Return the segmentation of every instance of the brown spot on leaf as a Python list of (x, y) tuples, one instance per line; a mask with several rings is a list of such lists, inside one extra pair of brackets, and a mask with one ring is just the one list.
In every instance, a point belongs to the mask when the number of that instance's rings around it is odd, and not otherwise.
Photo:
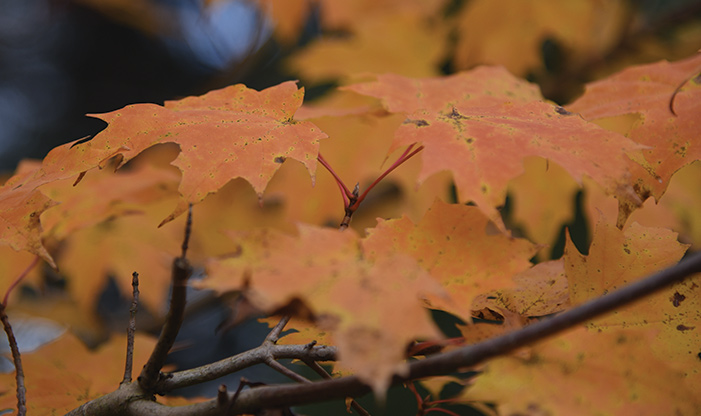
[(274, 159), (275, 163), (279, 163), (281, 164), (285, 162), (286, 158), (283, 156), (279, 156)]
[(464, 116), (459, 113), (455, 107), (453, 107), (451, 113), (449, 114), (448, 115), (449, 118), (454, 119), (464, 119), (468, 118)]
[(686, 298), (686, 296), (679, 293), (680, 292), (675, 292), (673, 296), (670, 299), (674, 307), (679, 307), (681, 304)]
[(555, 107), (555, 110), (558, 114), (563, 115), (569, 116), (570, 115), (574, 115), (574, 113), (568, 111), (564, 108), (560, 106), (556, 106), (558, 107)]
[(419, 127), (422, 127), (429, 126), (429, 123), (426, 121), (422, 119), (408, 119), (408, 118), (404, 120), (403, 124), (414, 124)]
[(688, 330), (692, 330), (696, 328), (695, 327), (691, 327), (679, 324), (676, 328), (679, 331), (684, 332)]

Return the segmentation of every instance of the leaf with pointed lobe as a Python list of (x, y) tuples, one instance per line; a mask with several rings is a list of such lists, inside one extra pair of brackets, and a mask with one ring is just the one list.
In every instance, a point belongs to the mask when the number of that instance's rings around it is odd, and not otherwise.
[(240, 246), (238, 251), (225, 258), (211, 262), (207, 268), (208, 277), (200, 285), (221, 292), (240, 291), (261, 311), (269, 313), (291, 313), (306, 319), (313, 319), (320, 329), (330, 332), (334, 343), (339, 347), (340, 365), (350, 369), (379, 394), (383, 395), (393, 374), (404, 374), (407, 369), (404, 359), (407, 345), (416, 338), (435, 338), (441, 336), (424, 307), (424, 297), (430, 294), (437, 298), (443, 291), (411, 257), (399, 253), (368, 259), (358, 237), (354, 232), (300, 225), (298, 236), (290, 236), (274, 230), (261, 230), (239, 233), (232, 235)]
[(543, 414), (585, 416), (594, 414), (611, 415), (650, 415), (669, 414), (692, 415), (701, 410), (701, 404), (695, 391), (684, 384), (683, 373), (667, 366), (666, 361), (655, 356), (649, 346), (651, 335), (650, 331), (628, 330), (617, 330), (606, 333), (601, 333), (580, 327), (557, 337), (540, 342), (524, 351), (491, 360), (485, 363), (483, 371), (462, 393), (462, 400), (495, 403), (499, 414)]
[[(653, 227), (646, 227), (633, 223), (622, 230), (601, 220), (597, 224), (588, 256), (580, 255), (571, 242), (567, 241), (565, 252), (565, 269), (570, 289), (570, 297), (574, 305), (615, 290), (668, 266), (681, 259), (688, 246), (677, 242), (677, 235), (671, 230)], [(701, 334), (698, 330), (701, 326), (701, 288), (699, 276), (697, 275), (687, 280), (589, 323), (590, 327), (599, 330), (610, 331), (621, 328), (642, 328), (655, 330), (656, 334), (648, 344), (660, 359), (668, 360), (670, 366), (684, 372), (685, 382), (697, 389), (701, 386), (701, 367), (698, 356)]]
[(627, 154), (641, 147), (621, 135), (601, 128), (562, 108), (541, 101), (536, 88), (524, 81), (516, 79), (501, 68), (483, 67), (472, 71), (441, 78), (411, 79), (394, 75), (379, 76), (376, 82), (349, 86), (348, 89), (382, 99), (388, 111), (406, 113), (407, 119), (397, 131), (390, 152), (417, 142), (424, 146), (421, 156), (422, 168), (418, 178), (419, 182), (438, 172), (446, 170), (452, 172), (460, 202), (473, 201), (493, 221), (504, 228), (496, 208), (504, 203), (508, 182), (523, 173), (523, 159), (529, 156), (539, 156), (559, 164), (578, 182), (585, 174), (603, 185), (608, 192), (625, 200), (640, 201), (626, 181), (629, 174), (626, 164)]
[(179, 144), (181, 152), (172, 164), (183, 172), (179, 190), (183, 198), (173, 212), (164, 222), (170, 221), (185, 210), (189, 203), (199, 203), (210, 193), (215, 192), (232, 179), (241, 177), (247, 180), (258, 194), (262, 194), (268, 182), (280, 166), (278, 160), (290, 158), (300, 161), (313, 177), (316, 168), (319, 140), (327, 136), (311, 123), (294, 121), (293, 115), (302, 102), (304, 90), (299, 88), (291, 81), (257, 92), (240, 84), (213, 91), (201, 96), (166, 102), (164, 106), (152, 104), (135, 104), (113, 112), (94, 116), (107, 122), (109, 126), (88, 143), (76, 145), (77, 150), (88, 144), (94, 148), (115, 149), (114, 154), (122, 157), (119, 167), (147, 148), (159, 143), (173, 142)]
[(370, 258), (380, 258), (396, 253), (409, 254), (448, 292), (449, 298), (428, 298), (434, 308), (440, 308), (457, 315), (466, 321), (470, 320), (473, 301), (480, 294), (513, 286), (512, 277), (532, 266), (529, 260), (535, 253), (536, 247), (526, 240), (510, 238), (498, 232), (488, 233), (489, 220), (476, 207), (448, 204), (437, 200), (425, 215), (417, 224), (406, 218), (380, 221), (377, 227), (368, 231), (369, 235), (363, 242), (364, 249)]
[[(584, 94), (567, 108), (579, 112), (585, 119), (594, 121), (614, 117), (638, 115), (627, 133), (629, 138), (646, 147), (642, 151), (641, 156), (635, 158), (636, 164), (630, 164), (633, 175), (629, 180), (642, 200), (651, 196), (658, 200), (664, 193), (673, 174), (683, 166), (701, 158), (701, 145), (699, 138), (701, 123), (698, 115), (701, 111), (701, 80), (698, 75), (701, 70), (701, 53), (689, 58), (675, 62), (660, 61), (656, 63), (630, 67), (605, 79), (588, 84)], [(627, 218), (635, 207), (623, 205), (620, 222)]]

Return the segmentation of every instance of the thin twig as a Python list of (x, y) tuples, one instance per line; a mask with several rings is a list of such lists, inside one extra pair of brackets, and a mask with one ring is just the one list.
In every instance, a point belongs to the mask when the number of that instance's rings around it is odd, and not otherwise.
[(40, 258), (39, 256), (35, 256), (33, 260), (27, 267), (15, 280), (8, 288), (5, 294), (3, 299), (2, 304), (5, 308), (7, 306), (8, 300), (10, 294), (13, 290), (28, 274), (38, 263)]
[(148, 361), (142, 370), (138, 380), (142, 388), (147, 391), (161, 393), (155, 389), (161, 379), (160, 372), (164, 365), (168, 354), (174, 343), (182, 323), (186, 302), (186, 296), (187, 282), (192, 272), (192, 268), (185, 256), (187, 251), (192, 224), (192, 204), (190, 204), (186, 226), (185, 235), (182, 247), (182, 256), (175, 259), (172, 268), (172, 291), (169, 310), (161, 333)]
[(311, 383), (311, 381), (302, 375), (298, 374), (279, 363), (272, 358), (269, 358), (264, 361), (266, 365), (293, 380), (302, 383)]
[(193, 211), (193, 204), (189, 204), (185, 230), (185, 234), (181, 248), (182, 252), (180, 258), (185, 259), (186, 257), (189, 241), (191, 235)]
[(134, 344), (134, 340), (136, 328), (136, 315), (138, 310), (139, 292), (138, 285), (140, 284), (138, 279), (139, 275), (137, 272), (133, 272), (132, 277), (132, 282), (133, 292), (132, 303), (130, 309), (130, 317), (127, 329), (127, 347), (125, 367), (124, 377), (120, 385), (131, 383), (132, 379), (133, 358)]
[(283, 316), (281, 319), (265, 338), (264, 342), (275, 344), (279, 339), (280, 335), (289, 321), (291, 317), (289, 316)]
[(24, 375), (21, 357), (17, 342), (6, 312), (5, 304), (0, 304), (0, 318), (7, 336), (11, 351), (16, 372), (16, 390), (17, 402), (18, 416), (22, 416), (26, 415), (26, 387), (24, 381)]

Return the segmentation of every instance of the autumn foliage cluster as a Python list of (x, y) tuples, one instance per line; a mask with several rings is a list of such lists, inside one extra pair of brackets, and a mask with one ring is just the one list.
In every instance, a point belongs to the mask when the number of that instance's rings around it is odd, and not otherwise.
[[(193, 221), (187, 258), (204, 276), (189, 285), (227, 297), (233, 308), (232, 326), (245, 319), (264, 318), (273, 326), (284, 316), (292, 317), (277, 345), (336, 346), (333, 377), (355, 376), (381, 399), (396, 375), (403, 376), (424, 347), (439, 354), (514, 331), (615, 290), (680, 260), (701, 237), (701, 82), (701, 56), (690, 51), (684, 59), (632, 65), (617, 72), (601, 64), (629, 32), (632, 10), (627, 2), (508, 2), (470, 1), (453, 11), (442, 1), (261, 1), (281, 46), (295, 42), (311, 9), (318, 10), (323, 29), (329, 32), (289, 56), (284, 65), (307, 86), (335, 83), (321, 98), (304, 104), (305, 89), (292, 80), (258, 91), (239, 84), (162, 104), (134, 104), (96, 117), (109, 124), (101, 133), (54, 148), (42, 161), (24, 160), (0, 190), (0, 280), (11, 322), (44, 315), (69, 329), (55, 341), (23, 356), (29, 414), (61, 414), (116, 389), (122, 374), (126, 342), (121, 334), (108, 337), (95, 316), (97, 298), (111, 278), (127, 298), (132, 292), (132, 272), (140, 274), (140, 307), (161, 322), (167, 310), (173, 258), (180, 256), (188, 208), (191, 204)], [(589, 323), (470, 368), (455, 368), (451, 374), (416, 381), (419, 413), (463, 403), (486, 415), (533, 414), (692, 415), (701, 413), (701, 290), (698, 276)], [(543, 64), (541, 48), (545, 39), (556, 41), (566, 57), (556, 76)], [(16, 406), (14, 373), (0, 375), (0, 409)], [(430, 310), (443, 311), (459, 319), (459, 336), (448, 338), (438, 327)], [(137, 372), (156, 343), (154, 336), (138, 332), (134, 349)], [(567, 77), (599, 76), (597, 72), (614, 72), (588, 84), (582, 94)], [(158, 396), (158, 404), (184, 406), (188, 399)], [(560, 105), (543, 97), (543, 93), (578, 97)], [(574, 236), (568, 229), (578, 215), (588, 220)], [(440, 404), (447, 384), (462, 387)], [(552, 248), (559, 239), (565, 242), (562, 255)], [(64, 283), (60, 296), (50, 293), (59, 281)], [(350, 229), (338, 230), (345, 216)], [(216, 399), (196, 399), (213, 407)]]

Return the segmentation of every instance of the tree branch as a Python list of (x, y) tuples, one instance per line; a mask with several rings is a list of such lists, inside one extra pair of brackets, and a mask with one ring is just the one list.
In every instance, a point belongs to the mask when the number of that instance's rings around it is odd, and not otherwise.
[(169, 378), (161, 380), (157, 390), (165, 392), (210, 381), (258, 364), (265, 364), (268, 358), (279, 359), (293, 359), (317, 361), (335, 361), (337, 357), (337, 347), (325, 346), (315, 346), (311, 348), (305, 345), (277, 345), (264, 343), (263, 345), (222, 360), (195, 368), (172, 373)]
[(161, 378), (160, 371), (164, 365), (168, 354), (173, 345), (182, 324), (186, 301), (187, 282), (192, 272), (192, 268), (185, 256), (187, 251), (192, 223), (192, 203), (189, 208), (185, 232), (185, 237), (182, 246), (182, 255), (174, 260), (172, 268), (172, 291), (169, 310), (162, 331), (149, 359), (143, 369), (138, 379), (140, 386), (146, 391), (160, 393), (156, 388)]

